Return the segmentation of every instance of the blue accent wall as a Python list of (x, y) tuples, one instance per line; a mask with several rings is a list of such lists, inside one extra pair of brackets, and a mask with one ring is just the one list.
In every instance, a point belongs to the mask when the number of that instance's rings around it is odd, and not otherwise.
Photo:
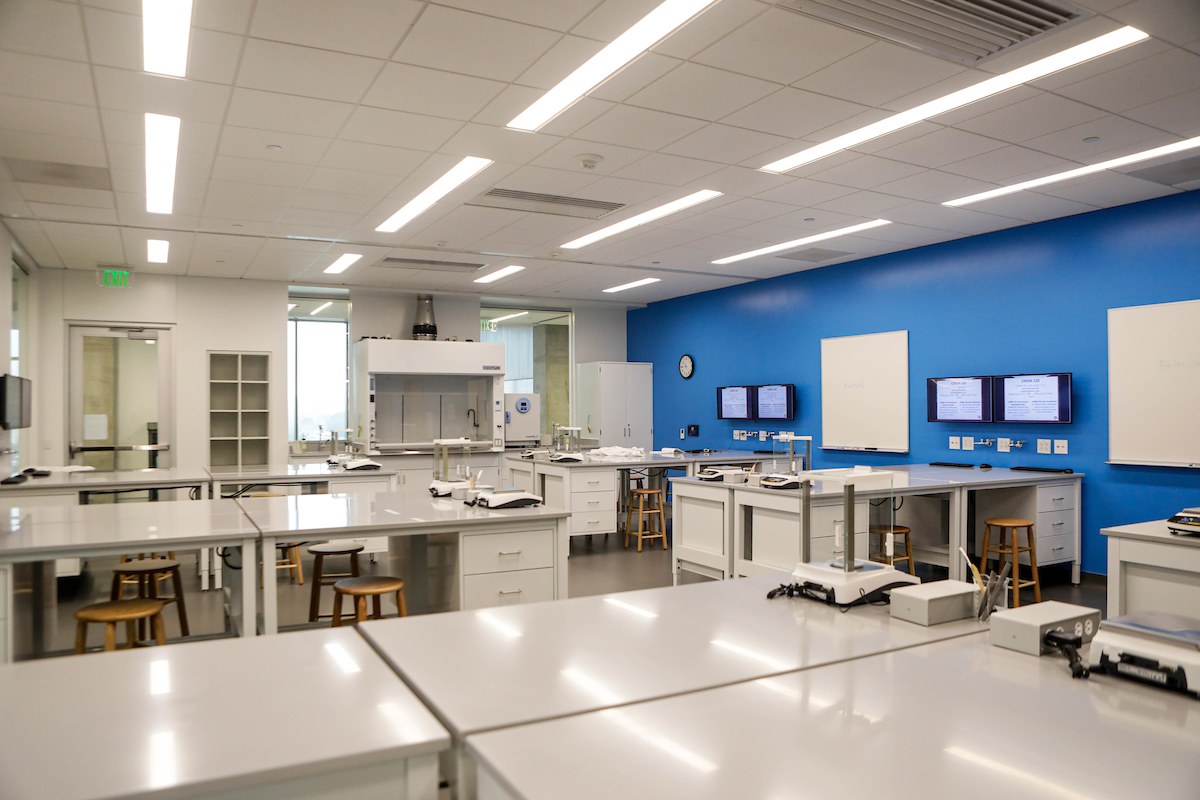
[[(1200, 470), (1108, 465), (1107, 308), (1200, 299), (1200, 191), (1182, 194), (661, 302), (628, 313), (628, 359), (654, 362), (654, 421), (657, 446), (756, 449), (758, 442), (733, 442), (732, 430), (751, 426), (813, 435), (815, 449), (821, 441), (820, 339), (895, 330), (909, 330), (910, 454), (905, 455), (814, 450), (816, 468), (939, 461), (1068, 467), (1083, 473), (1083, 570), (1106, 573), (1106, 547), (1101, 527), (1164, 518), (1184, 507), (1200, 506)], [(1074, 422), (1067, 425), (927, 423), (924, 382), (928, 377), (1072, 371), (1074, 383)], [(798, 412), (794, 423), (738, 423), (716, 419), (715, 386), (779, 382), (796, 383)], [(1003, 455), (992, 448), (950, 452), (946, 440), (952, 435), (1025, 439), (1025, 449)], [(1070, 455), (1037, 455), (1036, 438), (1067, 438)], [(682, 380), (675, 365), (684, 352), (696, 358), (695, 375)], [(701, 435), (679, 442), (678, 428), (699, 423)]]

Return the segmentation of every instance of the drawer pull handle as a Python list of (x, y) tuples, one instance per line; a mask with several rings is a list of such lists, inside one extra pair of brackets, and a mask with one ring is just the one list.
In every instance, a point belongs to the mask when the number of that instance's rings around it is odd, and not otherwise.
[(1065, 549), (1065, 547), (1064, 546), (1060, 546), (1058, 547), (1054, 547), (1053, 546), (1052, 551), (1061, 551)]
[(1059, 521), (1060, 522), (1056, 522), (1052, 523), (1052, 526), (1061, 526), (1065, 525), (1065, 522)]
[(1065, 500), (1065, 497), (1054, 497), (1056, 498), (1052, 498), (1052, 502), (1060, 502)]
[(600, 504), (601, 501), (595, 500), (591, 501), (587, 501), (589, 505), (595, 505)]
[(507, 590), (509, 591), (501, 590), (497, 593), (502, 596), (507, 595), (517, 595), (521, 594), (523, 590), (518, 589), (516, 590)]
[(523, 550), (518, 550), (514, 551), (499, 551), (497, 555), (501, 557), (508, 556), (516, 556), (521, 554)]
[(586, 482), (590, 485), (596, 485), (600, 483), (600, 481), (598, 480), (590, 480)]
[(600, 524), (600, 520), (592, 520), (587, 522), (588, 525), (596, 525)]

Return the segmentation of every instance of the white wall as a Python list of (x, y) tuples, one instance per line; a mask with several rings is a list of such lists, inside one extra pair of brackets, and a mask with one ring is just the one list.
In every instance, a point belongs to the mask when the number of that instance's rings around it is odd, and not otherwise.
[[(15, 241), (6, 227), (0, 223), (0, 252), (3, 256), (0, 260), (0, 330), (3, 334), (3, 368), (0, 368), (0, 374), (8, 372), (9, 331), (12, 325), (12, 255)], [(12, 446), (12, 432), (0, 430), (0, 451), (8, 451)], [(27, 458), (14, 459), (14, 466), (24, 463), (29, 463)], [(4, 456), (4, 463), (8, 462), (8, 456)], [(26, 440), (33, 438), (27, 435)], [(22, 444), (22, 450), (27, 446)]]
[(622, 307), (604, 307), (580, 305), (574, 307), (574, 364), (601, 361), (614, 361), (623, 362), (627, 360), (626, 334), (626, 309)]

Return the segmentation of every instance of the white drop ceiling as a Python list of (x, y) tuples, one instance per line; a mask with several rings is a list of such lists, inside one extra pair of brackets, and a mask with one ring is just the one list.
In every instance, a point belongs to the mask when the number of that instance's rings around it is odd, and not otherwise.
[[(196, 0), (187, 80), (142, 73), (139, 0), (2, 0), (0, 9), (0, 216), (41, 268), (92, 269), (99, 263), (125, 263), (139, 272), (569, 301), (640, 304), (1185, 191), (1200, 182), (1166, 185), (1129, 174), (1157, 161), (961, 208), (943, 207), (941, 201), (1200, 135), (1200, 4), (1194, 0), (1073, 0), (1094, 16), (970, 68), (781, 9), (766, 0), (721, 0), (536, 133), (510, 132), (503, 124), (659, 3), (655, 0)], [(757, 169), (769, 161), (1122, 26), (1144, 29), (1150, 40), (777, 176)], [(145, 212), (142, 116), (144, 112), (178, 115), (182, 126), (174, 215)], [(493, 187), (624, 203), (626, 207), (597, 221), (463, 204)], [(379, 223), (467, 154), (497, 162), (396, 234), (375, 233)], [(718, 267), (714, 259), (878, 218), (895, 223), (819, 245), (849, 254), (817, 266), (776, 254)], [(725, 196), (578, 251), (560, 251), (563, 242), (706, 187)], [(3, 161), (9, 158), (103, 168), (111, 174), (111, 190), (17, 181)], [(484, 271), (519, 263), (527, 269), (492, 285), (474, 284), (475, 273), (379, 266), (388, 257), (482, 263)], [(146, 263), (148, 237), (172, 242), (168, 264)], [(321, 271), (345, 251), (364, 254), (360, 262), (336, 277)], [(662, 280), (615, 296), (602, 289), (648, 277)], [(601, 156), (589, 169), (581, 155)]]

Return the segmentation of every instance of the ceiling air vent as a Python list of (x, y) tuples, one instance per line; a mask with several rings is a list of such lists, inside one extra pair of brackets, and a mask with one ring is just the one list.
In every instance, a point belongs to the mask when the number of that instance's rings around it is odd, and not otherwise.
[(1093, 15), (1062, 0), (777, 0), (778, 7), (879, 37), (944, 59), (970, 66), (1010, 48)]
[(442, 261), (391, 257), (381, 260), (372, 266), (380, 267), (442, 272), (464, 273), (473, 272), (485, 266), (483, 263), (477, 263)]
[(841, 251), (819, 248), (809, 248), (807, 249), (778, 255), (778, 257), (816, 264), (848, 256), (854, 255), (854, 253), (846, 251)]
[(1200, 156), (1193, 156), (1153, 166), (1130, 171), (1125, 174), (1165, 185), (1187, 188), (1196, 188), (1190, 185), (1200, 181)]
[(112, 185), (109, 169), (81, 165), (10, 158), (5, 158), (4, 162), (17, 182), (75, 188), (99, 190), (112, 190)]
[(465, 204), (470, 205), (566, 216), (590, 219), (599, 219), (625, 206), (626, 204), (499, 188), (495, 188), (470, 200)]

